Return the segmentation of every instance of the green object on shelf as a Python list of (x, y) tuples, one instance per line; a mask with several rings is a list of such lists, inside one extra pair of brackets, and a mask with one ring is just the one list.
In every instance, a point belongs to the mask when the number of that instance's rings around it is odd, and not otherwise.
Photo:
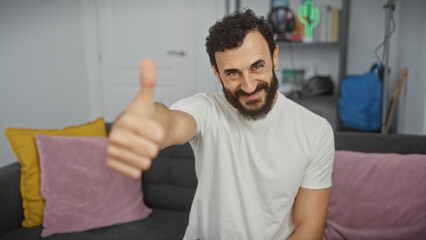
[(282, 83), (292, 83), (297, 85), (301, 85), (302, 84), (304, 80), (305, 70), (303, 69), (284, 69), (282, 72)]
[(314, 5), (312, 0), (306, 0), (304, 4), (300, 5), (298, 9), (298, 19), (304, 24), (305, 28), (305, 37), (312, 37), (313, 29), (319, 24), (320, 18), (320, 12), (318, 8), (314, 7)]

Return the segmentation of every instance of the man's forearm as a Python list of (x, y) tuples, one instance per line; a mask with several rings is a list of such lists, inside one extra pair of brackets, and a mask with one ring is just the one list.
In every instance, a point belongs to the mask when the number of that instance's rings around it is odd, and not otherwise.
[(170, 111), (165, 105), (158, 103), (154, 103), (154, 117), (153, 115), (154, 120), (158, 122), (163, 128), (164, 129), (164, 133), (162, 141), (159, 143), (160, 149), (163, 149), (171, 145), (171, 144), (169, 140), (170, 139), (170, 135), (172, 120), (171, 116)]
[(294, 232), (288, 239), (289, 240), (321, 240), (322, 238), (323, 233), (323, 229), (315, 229), (317, 230), (307, 227), (300, 226), (296, 228)]
[(155, 103), (154, 112), (154, 120), (158, 122), (163, 128), (165, 133), (163, 138), (159, 145), (161, 150), (165, 148), (172, 145), (178, 145), (183, 144), (190, 140), (196, 133), (197, 127), (195, 119), (187, 113), (181, 111), (173, 110), (169, 110), (164, 104)]
[(321, 239), (322, 237), (326, 221), (328, 204), (330, 192), (330, 188), (322, 189), (314, 190), (316, 189), (307, 189), (301, 187), (295, 201), (294, 207), (294, 211), (293, 215), (295, 226), (295, 230), (293, 234), (289, 239), (291, 240), (304, 239), (302, 240), (309, 239)]

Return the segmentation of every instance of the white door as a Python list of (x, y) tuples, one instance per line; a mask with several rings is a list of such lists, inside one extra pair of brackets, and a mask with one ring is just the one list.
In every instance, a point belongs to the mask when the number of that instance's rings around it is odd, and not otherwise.
[(195, 90), (194, 74), (195, 70), (194, 55), (194, 7), (193, 0), (98, 0), (97, 4), (99, 39), (99, 55), (102, 90), (98, 91), (102, 96), (102, 111), (106, 121), (113, 121), (134, 98), (140, 88), (139, 81), (139, 62), (145, 58), (153, 58), (157, 65), (158, 79), (155, 94), (155, 101), (169, 105), (179, 99), (193, 94)]

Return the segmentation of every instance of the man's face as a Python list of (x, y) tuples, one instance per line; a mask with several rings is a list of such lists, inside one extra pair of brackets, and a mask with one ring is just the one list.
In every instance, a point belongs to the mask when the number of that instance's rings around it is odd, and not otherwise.
[(223, 86), (223, 90), (227, 99), (233, 107), (235, 107), (246, 119), (255, 120), (265, 117), (272, 107), (276, 100), (278, 84), (274, 71), (278, 69), (278, 45), (275, 50), (272, 59), (269, 50), (267, 43), (261, 34), (255, 30), (247, 34), (241, 46), (233, 49), (228, 49), (223, 52), (218, 51), (215, 54), (218, 70), (212, 67), (219, 81)]

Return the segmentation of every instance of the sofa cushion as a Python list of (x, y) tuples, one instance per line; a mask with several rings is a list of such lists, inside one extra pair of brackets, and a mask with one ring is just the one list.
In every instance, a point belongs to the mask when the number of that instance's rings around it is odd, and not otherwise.
[(195, 171), (195, 165), (193, 152), (189, 143), (179, 146), (172, 146), (160, 151), (159, 156), (154, 160), (150, 169), (143, 174), (143, 185), (145, 201), (148, 206), (156, 208), (161, 208), (184, 211), (189, 211), (191, 206), (197, 185), (197, 181)]
[(149, 215), (152, 211), (144, 204), (141, 186), (141, 179), (131, 179), (123, 176), (109, 168), (106, 164), (106, 151), (108, 139), (104, 137), (61, 137), (36, 134), (37, 145), (39, 153), (41, 172), (41, 192), (45, 200), (42, 238), (56, 233), (75, 232), (143, 219)]
[(324, 239), (423, 239), (426, 234), (426, 155), (417, 154), (405, 155), (385, 153), (365, 153), (346, 151), (336, 151), (333, 173), (333, 184), (331, 191), (326, 227), (324, 233)]
[(106, 136), (105, 124), (103, 118), (99, 118), (96, 120), (89, 123), (76, 126), (72, 126), (62, 129), (38, 129), (16, 128), (8, 128), (5, 130), (5, 134), (21, 166), (21, 174), (20, 187), (24, 212), (24, 219), (22, 223), (23, 227), (30, 227), (41, 226), (43, 219), (44, 200), (40, 193), (40, 174), (39, 159), (38, 157), (34, 134), (37, 133), (62, 136)]

